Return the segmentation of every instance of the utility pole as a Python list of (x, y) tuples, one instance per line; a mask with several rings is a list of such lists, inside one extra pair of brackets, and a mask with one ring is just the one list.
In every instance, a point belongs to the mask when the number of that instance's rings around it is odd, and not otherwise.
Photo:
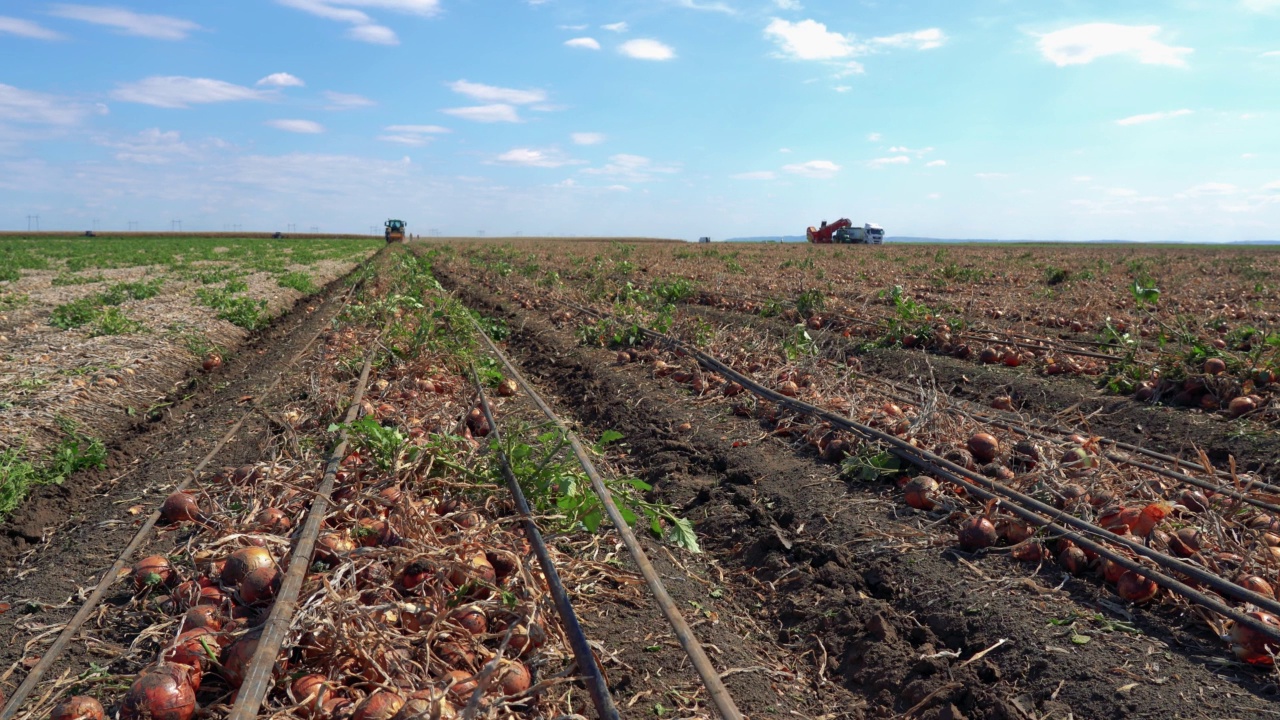
[(128, 221), (128, 227), (130, 232), (137, 230), (139, 223), (138, 221)]
[(480, 238), (485, 236), (485, 230), (480, 229), (482, 230), (477, 230), (477, 234)]
[(99, 220), (98, 218), (94, 218), (92, 222), (93, 224), (93, 230), (96, 234), (97, 229), (98, 231)]
[(178, 232), (182, 231), (182, 220), (171, 220), (171, 232), (177, 231)]
[(34, 221), (34, 229), (37, 233), (39, 230), (39, 223), (40, 215), (27, 215), (28, 231), (31, 231), (33, 223)]

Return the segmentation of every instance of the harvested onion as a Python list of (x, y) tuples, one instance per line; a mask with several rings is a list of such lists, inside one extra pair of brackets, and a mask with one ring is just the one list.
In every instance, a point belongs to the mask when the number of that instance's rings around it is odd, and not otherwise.
[(996, 544), (998, 537), (994, 526), (989, 519), (983, 516), (973, 516), (968, 518), (961, 523), (958, 535), (960, 545), (963, 549), (972, 551), (989, 547)]
[(195, 692), (190, 683), (188, 669), (181, 665), (163, 665), (149, 668), (134, 681), (124, 699), (119, 712), (120, 720), (190, 720), (196, 709)]
[(48, 720), (104, 720), (105, 714), (104, 708), (98, 700), (90, 696), (78, 695), (66, 699), (54, 707)]

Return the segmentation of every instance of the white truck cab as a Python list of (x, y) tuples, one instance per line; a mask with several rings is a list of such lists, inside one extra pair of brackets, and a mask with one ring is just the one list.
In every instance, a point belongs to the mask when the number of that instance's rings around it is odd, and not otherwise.
[(865, 242), (872, 244), (883, 244), (884, 233), (884, 229), (877, 225), (869, 223), (864, 224)]

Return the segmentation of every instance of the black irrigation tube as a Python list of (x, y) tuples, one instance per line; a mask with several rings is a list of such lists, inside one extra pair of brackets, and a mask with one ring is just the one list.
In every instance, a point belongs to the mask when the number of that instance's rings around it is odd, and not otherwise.
[(642, 574), (660, 609), (672, 627), (673, 631), (707, 690), (712, 701), (723, 718), (727, 720), (741, 720), (743, 716), (730, 695), (721, 678), (665, 587), (633, 532), (622, 516), (600, 474), (577, 436), (550, 407), (505, 355), (472, 318), (477, 330), (494, 354), (542, 413), (562, 431), (605, 509), (606, 514)]
[(336, 444), (328, 455), (323, 477), (309, 508), (307, 519), (292, 550), (290, 561), (267, 619), (262, 627), (257, 646), (236, 695), (235, 702), (226, 720), (254, 720), (273, 684), (273, 672), (278, 654), (296, 611), (298, 596), (311, 563), (316, 541), (326, 513), (340, 463), (345, 455), (348, 442), (347, 426), (356, 420), (367, 385), (373, 362), (380, 348), (384, 329), (370, 345)]
[[(95, 589), (12, 695), (0, 713), (0, 720), (10, 720), (15, 717), (29, 695), (36, 687), (44, 675), (61, 656), (81, 627), (116, 582), (118, 573), (124, 568), (132, 554), (148, 537), (161, 517), (159, 509), (153, 511), (113, 564), (103, 575)], [(197, 465), (191, 471), (191, 476), (180, 483), (170, 492), (182, 492), (190, 486), (204, 469), (239, 430), (250, 416), (259, 409), (255, 404), (231, 426)], [(326, 322), (317, 330), (303, 347), (282, 367), (276, 378), (262, 395), (268, 397), (285, 377), (285, 371), (301, 359), (327, 327)], [(354, 286), (348, 290), (342, 302), (344, 307), (354, 290)]]
[(617, 720), (619, 716), (603, 676), (557, 570), (534, 519), (526, 498), (511, 468), (507, 455), (501, 448), (501, 434), (481, 382), (473, 364), (470, 368), (482, 411), (489, 426), (492, 437), (497, 446), (496, 453), (508, 488), (522, 517), (525, 533), (542, 569), (564, 629), (569, 638), (576, 662), (601, 720)]
[[(958, 485), (979, 498), (997, 501), (1012, 513), (1032, 524), (1062, 536), (1190, 600), (1280, 642), (1280, 630), (1233, 608), (1218, 599), (1197, 590), (1174, 578), (1139, 564), (1129, 557), (1095, 541), (1092, 537), (1120, 546), (1165, 568), (1189, 577), (1235, 599), (1251, 603), (1273, 614), (1280, 613), (1280, 601), (1247, 590), (1201, 568), (1151, 550), (1144, 545), (1088, 523), (1013, 489), (909, 444), (901, 439), (836, 414), (776, 392), (739, 373), (717, 359), (672, 337), (641, 327), (646, 336), (695, 358), (705, 367), (734, 380), (756, 395), (797, 412), (822, 419), (857, 435), (889, 445), (893, 454), (906, 461)], [(572, 309), (601, 318), (607, 316), (571, 302), (556, 300)]]

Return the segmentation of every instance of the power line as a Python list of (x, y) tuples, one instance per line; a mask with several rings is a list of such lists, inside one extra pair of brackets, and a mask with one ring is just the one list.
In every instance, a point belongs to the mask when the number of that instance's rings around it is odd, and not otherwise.
[(31, 231), (33, 222), (34, 220), (34, 227), (35, 231), (39, 232), (39, 223), (40, 215), (27, 215), (28, 231)]

